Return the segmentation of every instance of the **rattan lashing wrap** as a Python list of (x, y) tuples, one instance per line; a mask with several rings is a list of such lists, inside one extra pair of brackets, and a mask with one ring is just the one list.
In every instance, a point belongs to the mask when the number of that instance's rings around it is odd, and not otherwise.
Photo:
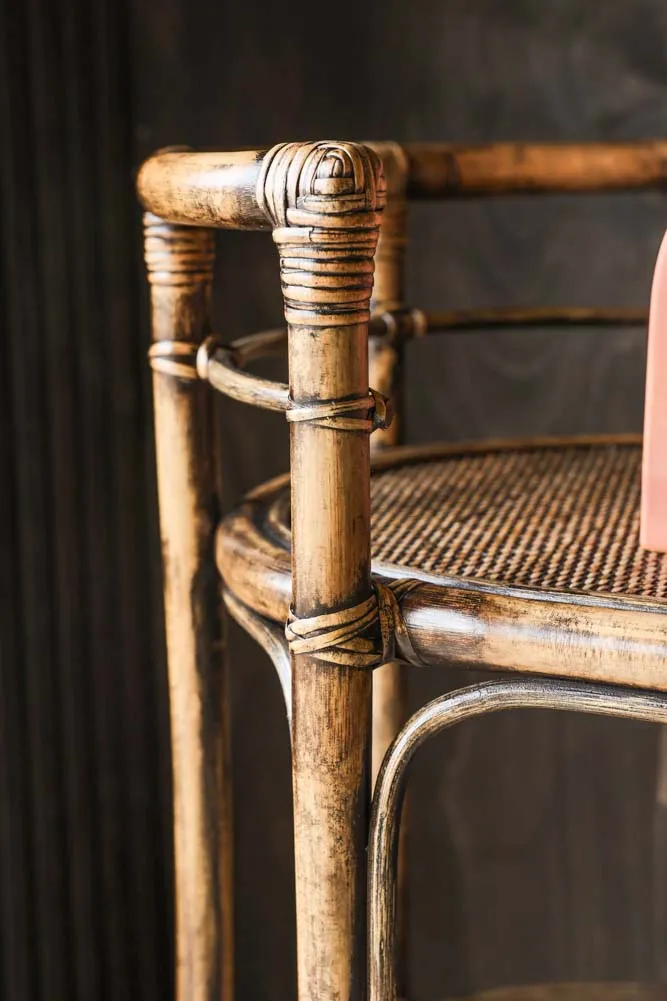
[(376, 472), (372, 482), (372, 507), (373, 557), (378, 561), (427, 572), (515, 585), (655, 598), (667, 598), (667, 555), (648, 552), (638, 547), (641, 450), (638, 445), (578, 446), (499, 451), (419, 462)]
[(316, 659), (325, 663), (357, 668), (375, 668), (399, 656), (412, 661), (416, 659), (410, 638), (401, 614), (399, 600), (419, 582), (402, 578), (386, 585), (377, 580), (373, 581), (373, 592), (369, 598), (354, 606), (307, 618), (297, 618), (291, 610), (285, 633), (291, 652), (297, 654), (306, 652)]

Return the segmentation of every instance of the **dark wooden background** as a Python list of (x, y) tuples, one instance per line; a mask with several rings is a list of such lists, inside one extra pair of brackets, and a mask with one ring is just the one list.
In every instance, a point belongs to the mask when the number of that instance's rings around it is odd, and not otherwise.
[[(165, 143), (252, 148), (288, 138), (500, 139), (610, 139), (662, 135), (667, 131), (667, 8), (658, 0), (415, 0), (411, 3), (229, 4), (192, 0), (5, 0), (0, 6), (1, 313), (0, 416), (0, 996), (8, 1001), (154, 1001), (172, 996), (172, 966), (168, 740), (149, 396), (144, 360), (148, 330), (132, 172), (142, 157)], [(431, 743), (414, 768), (410, 884), (411, 993), (417, 998), (438, 997), (488, 985), (548, 979), (667, 977), (667, 748), (654, 728), (601, 720), (521, 714), (480, 721)], [(651, 266), (667, 217), (667, 198), (656, 195), (418, 206), (413, 213), (409, 284), (411, 302), (426, 307), (523, 304), (642, 305), (647, 301)], [(410, 440), (519, 432), (636, 429), (641, 425), (644, 334), (630, 329), (613, 333), (472, 335), (416, 345), (409, 351), (408, 434)], [(232, 638), (238, 962), (238, 996), (245, 1001), (273, 1001), (294, 996), (288, 747), (278, 688), (266, 659), (234, 628)], [(274, 251), (265, 235), (220, 234), (217, 328), (229, 337), (273, 323), (281, 314)], [(228, 498), (286, 466), (286, 432), (280, 420), (227, 403), (221, 407)], [(416, 705), (463, 678), (424, 670), (414, 676), (411, 697)]]

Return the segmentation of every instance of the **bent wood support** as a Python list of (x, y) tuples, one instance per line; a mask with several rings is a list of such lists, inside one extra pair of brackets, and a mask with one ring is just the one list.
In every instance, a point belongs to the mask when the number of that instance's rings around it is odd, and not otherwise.
[[(667, 141), (648, 140), (622, 143), (549, 144), (514, 142), (470, 146), (451, 144), (372, 144), (386, 160), (388, 174), (404, 152), (407, 162), (407, 195), (409, 199), (458, 197), (470, 195), (498, 195), (521, 192), (580, 192), (655, 189), (667, 186)], [(197, 152), (181, 149), (166, 149), (148, 159), (139, 172), (137, 186), (144, 208), (169, 221), (183, 224), (252, 229), (266, 228), (269, 220), (256, 199), (256, 188), (266, 150), (235, 152)]]
[(291, 731), (291, 714), (292, 692), (291, 664), (284, 632), (277, 624), (260, 616), (237, 598), (229, 589), (223, 587), (223, 597), (226, 609), (234, 620), (262, 647), (271, 660), (276, 672), (285, 704), (287, 719)]
[[(209, 390), (176, 362), (172, 367), (156, 364), (153, 376), (158, 492), (163, 561), (165, 618), (171, 726), (176, 912), (177, 1001), (231, 1001), (233, 968), (232, 933), (232, 845), (226, 685), (221, 602), (213, 553), (213, 534), (218, 517)], [(174, 344), (191, 353), (208, 332), (214, 250), (211, 231), (170, 225), (150, 214), (145, 217), (145, 254), (151, 293), (153, 342)]]
[[(308, 652), (292, 655), (293, 699), (292, 740), (297, 928), (298, 995), (301, 1001), (361, 1001), (365, 993), (365, 856), (370, 797), (371, 671), (324, 662)], [(347, 143), (284, 144), (267, 155), (257, 194), (272, 224), (280, 255), (286, 318), (288, 322), (290, 395), (295, 406), (362, 396), (368, 393), (368, 323), (374, 253), (384, 192), (379, 160), (370, 150)], [(293, 611), (301, 619), (354, 605), (370, 597), (370, 461), (368, 433), (324, 427), (306, 420), (291, 423), (292, 520), (294, 539), (292, 573)]]
[(588, 685), (564, 681), (523, 679), (514, 681), (495, 681), (459, 690), (436, 699), (419, 710), (399, 733), (384, 761), (375, 789), (369, 839), (368, 874), (368, 1001), (397, 1001), (398, 993), (394, 965), (396, 865), (401, 805), (404, 796), (408, 766), (417, 750), (427, 738), (456, 723), (496, 711), (521, 708), (533, 708), (580, 712), (661, 723), (667, 722), (667, 696), (600, 685)]
[(265, 151), (230, 152), (196, 152), (180, 149), (167, 149), (158, 152), (144, 162), (138, 174), (137, 187), (140, 200), (146, 210), (169, 222), (190, 225), (246, 229), (268, 228), (267, 218), (257, 203), (256, 187)]

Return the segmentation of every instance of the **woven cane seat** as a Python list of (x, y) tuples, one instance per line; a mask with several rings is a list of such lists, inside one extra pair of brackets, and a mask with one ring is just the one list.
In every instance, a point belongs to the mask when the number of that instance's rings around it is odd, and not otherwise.
[[(411, 579), (402, 607), (413, 649), (400, 655), (429, 663), (452, 662), (587, 678), (667, 690), (667, 555), (646, 551), (639, 546), (641, 443), (638, 438), (626, 438), (391, 449), (375, 458), (371, 483), (373, 572), (386, 580)], [(262, 617), (283, 624), (288, 614), (291, 592), (289, 485), (285, 476), (254, 491), (218, 528), (217, 561), (228, 594)]]
[[(667, 555), (646, 551), (639, 547), (639, 515), (641, 448), (637, 440), (615, 442), (503, 447), (481, 446), (456, 454), (396, 450), (386, 459), (381, 459), (372, 477), (372, 554), (375, 565), (444, 578), (456, 577), (521, 587), (663, 599), (667, 598)], [(289, 503), (286, 489), (275, 498), (269, 509), (269, 529), (289, 545)]]
[(442, 576), (454, 576), (521, 586), (661, 598), (667, 597), (667, 556), (639, 548), (640, 447), (630, 444), (492, 451), (404, 464), (377, 472), (372, 481), (373, 557), (379, 562)]

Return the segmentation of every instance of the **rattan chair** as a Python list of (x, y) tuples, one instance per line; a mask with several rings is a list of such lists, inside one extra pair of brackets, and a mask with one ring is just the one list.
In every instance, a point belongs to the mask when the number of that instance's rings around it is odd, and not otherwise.
[[(292, 734), (299, 1000), (309, 1001), (394, 1001), (398, 828), (406, 764), (430, 734), (472, 716), (507, 708), (542, 707), (666, 722), (667, 714), (667, 556), (642, 550), (638, 538), (641, 449), (638, 437), (576, 438), (408, 448), (370, 447), (395, 445), (402, 347), (409, 338), (456, 327), (552, 322), (602, 324), (646, 317), (617, 311), (509, 311), (429, 315), (405, 306), (403, 292), (406, 200), (525, 191), (590, 191), (664, 186), (667, 143), (576, 146), (499, 145), (475, 148), (324, 142), (284, 144), (267, 151), (226, 154), (163, 150), (144, 164), (139, 177), (152, 305), (155, 414), (173, 747), (179, 1001), (230, 1001), (232, 972), (229, 796), (222, 604), (267, 649), (281, 678)], [(271, 229), (279, 252), (287, 329), (249, 336), (225, 347), (211, 333), (209, 315), (214, 250), (211, 227)], [(291, 474), (258, 488), (221, 521), (218, 511), (210, 386), (238, 400), (285, 413), (291, 429)], [(404, 721), (404, 672), (415, 664), (487, 666), (504, 677), (445, 695)], [(560, 986), (494, 993), (495, 1001), (667, 998), (667, 988), (619, 985)], [(255, 377), (244, 369), (255, 357), (285, 348), (289, 359), (290, 387)], [(371, 801), (372, 774), (384, 755)]]

